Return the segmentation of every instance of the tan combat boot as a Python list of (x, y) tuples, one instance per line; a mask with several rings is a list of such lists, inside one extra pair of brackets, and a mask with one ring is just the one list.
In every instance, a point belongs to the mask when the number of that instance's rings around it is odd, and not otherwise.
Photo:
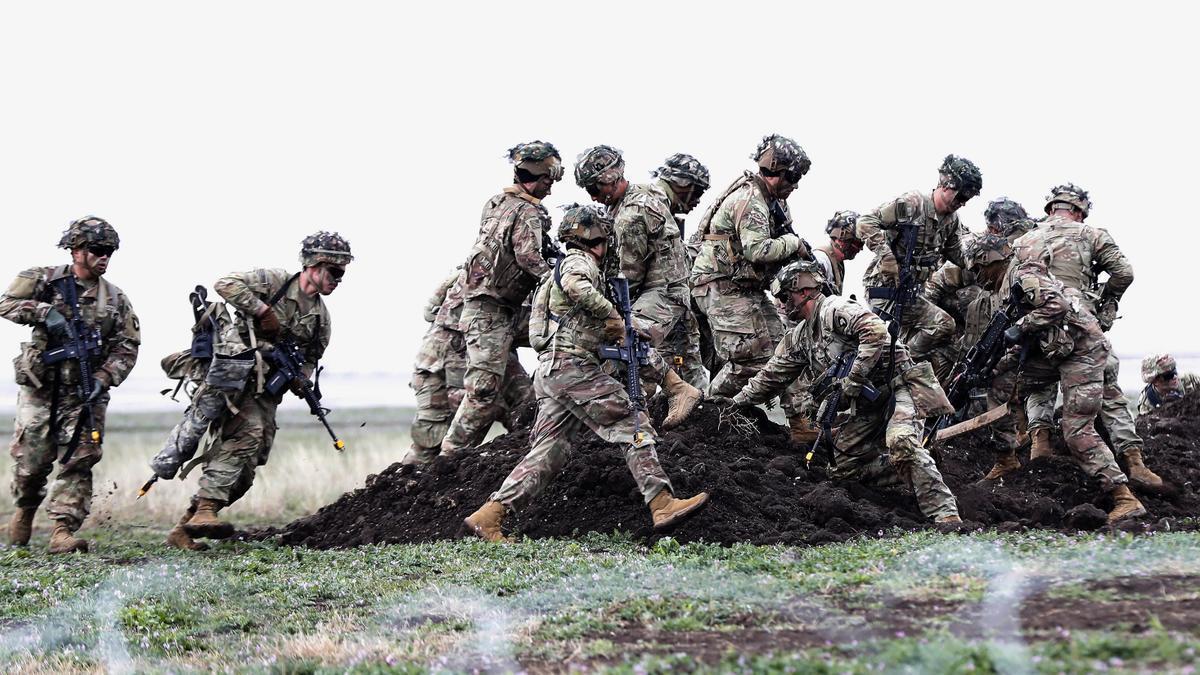
[(32, 530), (32, 524), (36, 510), (36, 508), (17, 508), (11, 518), (9, 525), (9, 541), (12, 546), (23, 546), (27, 545), (30, 539)]
[(1143, 464), (1142, 447), (1133, 447), (1123, 452), (1128, 466), (1127, 474), (1131, 483), (1140, 488), (1161, 488), (1163, 484), (1162, 479), (1150, 469)]
[(184, 529), (184, 525), (189, 522), (196, 512), (196, 506), (192, 505), (185, 513), (174, 528), (169, 532), (164, 543), (171, 547), (187, 550), (196, 551), (204, 551), (210, 549), (207, 544), (200, 542), (196, 542), (188, 532)]
[(77, 551), (87, 553), (89, 546), (88, 540), (74, 537), (72, 531), (66, 524), (61, 521), (56, 521), (49, 543), (48, 551), (52, 554), (56, 554), (69, 553)]
[(682, 500), (674, 498), (668, 489), (664, 488), (649, 503), (654, 529), (660, 531), (673, 527), (693, 514), (708, 501), (708, 493), (702, 492), (690, 498)]
[(500, 543), (511, 543), (511, 539), (504, 536), (501, 530), (501, 526), (506, 514), (506, 507), (498, 501), (488, 501), (474, 513), (464, 519), (464, 524), (477, 536), (489, 542)]
[(1114, 501), (1114, 508), (1108, 513), (1107, 523), (1111, 525), (1125, 519), (1145, 516), (1148, 512), (1138, 499), (1132, 494), (1127, 485), (1122, 484), (1110, 491)]
[(790, 439), (793, 445), (807, 446), (816, 441), (818, 434), (818, 430), (805, 415), (796, 415), (788, 419), (790, 431)]
[(1041, 458), (1048, 458), (1053, 455), (1053, 451), (1050, 445), (1050, 429), (1042, 427), (1030, 431), (1031, 444), (1030, 461)]
[(1011, 451), (1003, 454), (997, 455), (994, 465), (989, 472), (982, 480), (985, 481), (993, 481), (1020, 469), (1021, 465), (1015, 453)]
[(668, 412), (662, 424), (663, 429), (671, 429), (682, 423), (693, 410), (701, 398), (702, 394), (700, 390), (681, 379), (674, 370), (668, 370), (663, 382), (663, 388), (669, 405)]
[(216, 539), (222, 539), (230, 537), (234, 532), (234, 526), (228, 522), (222, 521), (216, 516), (223, 506), (219, 501), (202, 498), (197, 500), (195, 515), (182, 525), (183, 529), (192, 537), (204, 537)]

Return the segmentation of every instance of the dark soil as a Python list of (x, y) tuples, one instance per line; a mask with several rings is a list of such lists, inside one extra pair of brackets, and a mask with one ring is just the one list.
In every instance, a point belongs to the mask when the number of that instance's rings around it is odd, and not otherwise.
[[(704, 511), (668, 534), (681, 541), (811, 544), (840, 541), (859, 535), (882, 536), (894, 527), (908, 530), (929, 526), (909, 491), (872, 489), (856, 483), (829, 481), (819, 469), (806, 470), (802, 452), (790, 446), (786, 429), (768, 421), (760, 410), (747, 433), (731, 429), (714, 406), (701, 404), (681, 428), (662, 434), (657, 452), (678, 496), (707, 490), (712, 498)], [(367, 544), (420, 542), (462, 536), (462, 519), (484, 503), (528, 450), (527, 431), (502, 436), (453, 461), (440, 458), (422, 469), (394, 464), (315, 514), (259, 536), (279, 535), (284, 544), (333, 549)], [(1095, 481), (1086, 477), (1066, 455), (1038, 461), (992, 485), (977, 484), (993, 462), (993, 444), (985, 430), (951, 440), (940, 450), (939, 465), (967, 523), (1013, 530), (1028, 528), (1091, 529), (1100, 526), (1094, 507), (1106, 511), (1112, 506)], [(562, 472), (528, 508), (507, 520), (505, 530), (527, 537), (570, 537), (586, 532), (623, 532), (650, 542), (661, 536), (652, 531), (649, 514), (626, 467), (621, 450), (584, 431)], [(1135, 530), (1173, 526), (1172, 519), (1200, 514), (1200, 394), (1194, 394), (1144, 417), (1138, 426), (1146, 442), (1145, 462), (1172, 485), (1161, 495), (1140, 495), (1152, 516), (1127, 526)], [(663, 405), (657, 405), (655, 419), (661, 419)]]

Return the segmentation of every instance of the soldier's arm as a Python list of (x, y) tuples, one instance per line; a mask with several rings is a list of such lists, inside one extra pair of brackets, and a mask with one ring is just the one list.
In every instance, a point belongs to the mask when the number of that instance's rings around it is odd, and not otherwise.
[(801, 324), (786, 333), (776, 348), (768, 363), (761, 369), (754, 376), (732, 400), (737, 404), (757, 404), (764, 403), (777, 395), (799, 378), (808, 366), (807, 359), (802, 349), (798, 347), (799, 338), (797, 334), (804, 324)]
[(898, 204), (904, 203), (902, 199), (887, 203), (868, 213), (861, 215), (857, 221), (856, 229), (858, 237), (864, 242), (864, 246), (880, 258), (895, 257), (886, 231), (896, 229), (897, 217)]
[(1019, 280), (1025, 295), (1025, 302), (1033, 308), (1016, 323), (1023, 335), (1037, 332), (1054, 325), (1059, 325), (1068, 312), (1069, 306), (1067, 300), (1060, 291), (1046, 282), (1049, 281), (1030, 274), (1021, 276)]
[(1200, 376), (1193, 373), (1188, 373), (1180, 376), (1181, 384), (1184, 390), (1185, 394), (1197, 390), (1200, 386)]
[(42, 322), (53, 305), (37, 300), (44, 286), (45, 272), (37, 267), (20, 272), (0, 299), (0, 316), (17, 324), (30, 325)]
[(1104, 298), (1119, 301), (1133, 281), (1134, 275), (1131, 264), (1107, 231), (1098, 228), (1098, 237), (1095, 244), (1096, 249), (1092, 256), (1100, 270), (1109, 273), (1108, 279), (1104, 285)]
[(215, 282), (214, 289), (228, 304), (241, 311), (252, 316), (256, 316), (263, 312), (268, 306), (263, 297), (269, 298), (287, 279), (286, 272), (279, 270), (258, 269), (247, 272), (226, 274)]
[(326, 312), (321, 315), (320, 329), (317, 335), (310, 341), (305, 350), (305, 362), (302, 366), (302, 371), (307, 379), (311, 379), (315, 370), (317, 362), (322, 358), (329, 344), (331, 336), (331, 322), (329, 314)]
[(107, 358), (98, 370), (112, 387), (119, 386), (127, 377), (136, 363), (140, 346), (140, 322), (128, 298), (122, 294), (118, 303), (119, 328), (114, 335), (107, 338), (110, 346)]
[(621, 271), (630, 282), (631, 291), (635, 291), (645, 278), (648, 258), (650, 253), (650, 228), (647, 218), (653, 216), (642, 212), (642, 208), (626, 207), (619, 211), (614, 227), (618, 239)]
[(840, 309), (834, 321), (834, 329), (858, 341), (857, 355), (848, 377), (852, 382), (863, 383), (868, 381), (870, 372), (881, 358), (885, 350), (890, 349), (890, 340), (886, 324), (870, 310), (858, 305), (853, 311), (849, 308)]
[[(945, 305), (952, 301), (956, 292), (968, 285), (962, 268), (952, 263), (947, 262), (934, 272), (925, 285), (925, 297), (932, 303), (945, 309)], [(954, 313), (958, 313), (956, 307)]]
[(423, 315), (426, 322), (432, 323), (436, 318), (441, 306), (445, 300), (449, 290), (457, 280), (459, 276), (459, 270), (457, 270), (444, 280), (443, 280), (434, 293), (427, 301), (423, 311)]
[(798, 236), (789, 233), (777, 238), (770, 238), (770, 216), (766, 203), (758, 197), (752, 197), (735, 224), (735, 230), (739, 238), (745, 259), (752, 263), (770, 263), (785, 260), (795, 255), (801, 246)]
[(963, 250), (962, 234), (965, 228), (960, 223), (956, 217), (942, 246), (942, 255), (944, 259), (949, 261), (961, 268), (966, 268), (967, 266)]
[(516, 263), (530, 275), (539, 278), (550, 269), (542, 253), (543, 226), (547, 218), (538, 208), (532, 205), (526, 205), (517, 211), (512, 231), (512, 244)]
[(591, 280), (585, 263), (576, 256), (568, 256), (561, 267), (561, 283), (562, 289), (569, 299), (584, 312), (598, 318), (619, 317), (619, 313), (614, 306), (605, 296), (603, 292), (595, 287)]

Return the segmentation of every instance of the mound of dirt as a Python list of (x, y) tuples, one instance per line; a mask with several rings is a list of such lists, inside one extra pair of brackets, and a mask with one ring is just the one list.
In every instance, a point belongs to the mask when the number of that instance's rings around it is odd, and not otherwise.
[[(704, 511), (668, 534), (681, 541), (811, 544), (844, 540), (858, 535), (881, 536), (893, 528), (912, 529), (929, 526), (909, 491), (872, 489), (856, 483), (829, 480), (819, 469), (806, 469), (802, 452), (790, 445), (786, 429), (769, 421), (761, 411), (752, 411), (752, 425), (733, 430), (716, 407), (702, 404), (682, 427), (661, 435), (658, 454), (679, 496), (707, 490), (712, 499)], [(462, 536), (462, 519), (483, 504), (528, 450), (528, 433), (514, 431), (452, 461), (442, 458), (420, 468), (395, 464), (367, 478), (365, 486), (278, 531), (260, 533), (259, 537), (277, 535), (283, 543), (320, 548), (338, 548), (377, 543), (414, 543)], [(1008, 530), (1026, 528), (1089, 529), (1095, 527), (1095, 513), (1084, 504), (1106, 510), (1112, 506), (1095, 481), (1085, 476), (1068, 456), (1039, 460), (994, 485), (977, 483), (992, 464), (994, 445), (986, 431), (954, 439), (940, 450), (939, 464), (966, 521)], [(626, 467), (621, 450), (584, 431), (561, 473), (530, 506), (506, 521), (506, 530), (528, 537), (567, 537), (590, 531), (622, 531), (649, 542), (660, 537), (651, 530), (649, 514)], [(1154, 517), (1138, 525), (1146, 529), (1159, 519), (1200, 514), (1196, 485), (1200, 471), (1200, 395), (1194, 395), (1142, 419), (1147, 464), (1173, 485), (1165, 494), (1142, 496)], [(664, 409), (660, 403), (652, 416), (660, 421)]]

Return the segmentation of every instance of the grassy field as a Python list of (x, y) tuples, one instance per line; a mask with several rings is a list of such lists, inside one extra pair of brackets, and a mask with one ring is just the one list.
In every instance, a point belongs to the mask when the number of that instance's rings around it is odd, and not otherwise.
[[(140, 504), (131, 499), (167, 418), (114, 420), (101, 477), (118, 485), (111, 496), (96, 482), (108, 516), (88, 525), (98, 553), (54, 558), (44, 554), (44, 529), (31, 549), (0, 548), (0, 664), (6, 672), (171, 672), (247, 670), (261, 672), (543, 672), (577, 669), (635, 673), (699, 670), (757, 672), (1190, 672), (1200, 647), (1200, 535), (1187, 532), (1066, 536), (1055, 533), (944, 535), (927, 532), (817, 547), (679, 545), (668, 538), (649, 548), (619, 535), (492, 546), (468, 540), (326, 552), (228, 541), (203, 554), (184, 554), (159, 543), (189, 493), (173, 483), (161, 484)], [(339, 415), (350, 448), (339, 458), (312, 424), (301, 418), (285, 420), (276, 451), (248, 500), (230, 511), (234, 520), (279, 524), (330, 500), (395, 459), (405, 444), (406, 412), (358, 411)]]

